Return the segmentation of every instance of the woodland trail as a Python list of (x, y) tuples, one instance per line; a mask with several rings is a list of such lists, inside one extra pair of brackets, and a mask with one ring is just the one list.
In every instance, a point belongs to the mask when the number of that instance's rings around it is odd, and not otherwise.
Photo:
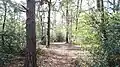
[(39, 65), (38, 63), (39, 67), (80, 67), (78, 64), (80, 63), (76, 60), (78, 57), (80, 52), (83, 56), (84, 52), (85, 51), (81, 51), (80, 46), (70, 45), (72, 44), (67, 44), (63, 42), (61, 43), (62, 42), (58, 42), (56, 43), (51, 43), (51, 44), (50, 48), (47, 48), (40, 46), (43, 51), (46, 52), (44, 55), (39, 57), (40, 60), (38, 61)]
[[(55, 43), (51, 43), (51, 44), (50, 48), (46, 48), (45, 45), (39, 45), (37, 49), (38, 49), (37, 54), (37, 63), (38, 67), (86, 67), (87, 63), (86, 63), (88, 60), (88, 56), (86, 55), (90, 54), (86, 51), (81, 50), (80, 46), (70, 45), (72, 44), (67, 44), (63, 42), (59, 42)], [(21, 58), (18, 60), (16, 60), (13, 62), (14, 63), (6, 67), (23, 67), (23, 62), (24, 64), (23, 59), (25, 58)], [(78, 63), (78, 56), (80, 57), (79, 60), (80, 59)]]

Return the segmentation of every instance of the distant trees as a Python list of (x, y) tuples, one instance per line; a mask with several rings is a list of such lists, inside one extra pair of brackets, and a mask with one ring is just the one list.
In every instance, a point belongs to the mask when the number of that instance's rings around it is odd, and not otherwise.
[[(119, 22), (120, 18), (119, 14), (120, 8), (120, 0), (105, 0), (107, 1), (101, 0), (36, 0), (38, 1), (32, 0), (26, 0), (27, 2), (27, 7), (23, 7), (26, 11), (25, 10), (27, 16), (26, 23), (26, 31), (25, 30), (25, 26), (23, 22), (25, 20), (21, 19), (24, 18), (21, 13), (21, 8), (20, 4), (14, 3), (13, 1), (9, 0), (0, 0), (0, 38), (1, 36), (0, 43), (0, 63), (6, 63), (6, 61), (2, 61), (12, 55), (14, 58), (14, 54), (19, 53), (20, 53), (21, 49), (21, 46), (24, 47), (25, 40), (26, 41), (26, 53), (25, 63), (24, 67), (35, 67), (37, 66), (36, 62), (36, 35), (38, 39), (37, 40), (41, 40), (46, 47), (50, 47), (50, 41), (52, 40), (60, 42), (66, 41), (66, 43), (70, 43), (70, 39), (74, 41), (71, 43), (78, 44), (84, 46), (88, 49), (85, 44), (89, 45), (90, 46), (90, 50), (95, 51), (93, 52), (97, 51), (97, 59), (98, 61), (100, 57), (100, 64), (104, 64), (104, 62), (108, 62), (105, 59), (110, 60), (108, 59), (115, 60), (110, 58), (111, 55), (114, 56), (118, 55), (119, 49)], [(39, 24), (39, 25), (35, 23), (35, 19), (36, 19)], [(38, 7), (37, 12), (35, 11), (35, 7)], [(37, 35), (36, 34), (36, 28), (38, 28), (39, 28), (39, 30), (37, 29)], [(26, 40), (25, 39), (25, 31), (26, 33)], [(35, 3), (37, 3), (37, 6), (35, 6)], [(34, 17), (37, 15), (37, 18)], [(116, 58), (115, 59), (120, 59), (118, 58), (114, 57)], [(86, 8), (82, 7), (85, 6)], [(96, 50), (92, 49), (95, 48)], [(102, 53), (103, 51), (104, 55)], [(106, 3), (105, 5), (103, 4)], [(113, 54), (116, 53), (118, 54)]]

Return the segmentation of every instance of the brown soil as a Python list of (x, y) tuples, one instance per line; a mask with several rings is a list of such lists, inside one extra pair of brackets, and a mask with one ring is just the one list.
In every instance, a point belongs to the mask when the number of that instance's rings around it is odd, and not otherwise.
[[(40, 56), (38, 53), (37, 58), (37, 63), (38, 67), (79, 67), (75, 65), (78, 63), (76, 59), (78, 57), (78, 53), (81, 51), (79, 46), (75, 46), (70, 44), (60, 43), (51, 43), (51, 44), (50, 48), (46, 48), (45, 46), (41, 45), (38, 46), (39, 49), (40, 47)], [(20, 60), (25, 58), (20, 58), (18, 59), (14, 61), (12, 61), (14, 62), (6, 67), (23, 67), (23, 60)]]

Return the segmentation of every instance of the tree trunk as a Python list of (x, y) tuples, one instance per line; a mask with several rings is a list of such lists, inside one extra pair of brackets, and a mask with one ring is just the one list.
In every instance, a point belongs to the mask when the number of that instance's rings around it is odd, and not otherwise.
[(120, 9), (119, 7), (120, 5), (120, 0), (118, 0), (116, 8), (117, 13)]
[[(101, 28), (102, 26), (101, 31), (103, 35), (103, 39), (105, 40), (102, 41), (106, 41), (107, 38), (106, 33), (106, 29), (105, 31), (106, 27), (104, 19), (104, 4), (103, 0), (101, 0)], [(105, 44), (105, 43), (104, 42), (104, 44)]]
[(48, 2), (49, 11), (48, 12), (48, 25), (47, 32), (48, 40), (46, 48), (47, 47), (51, 46), (50, 45), (50, 19), (51, 15), (50, 17), (51, 11), (51, 0)]
[(100, 11), (100, 0), (97, 0), (97, 10)]
[(35, 0), (27, 0), (27, 4), (26, 15), (27, 19), (26, 22), (26, 43), (27, 41), (26, 48), (26, 55), (24, 67), (37, 67), (36, 58), (36, 36), (35, 27), (36, 29), (35, 24)]
[(113, 12), (115, 12), (116, 8), (115, 4), (115, 0), (113, 0)]
[(66, 32), (66, 43), (69, 43), (69, 22), (68, 13), (69, 15), (68, 10), (68, 0), (67, 0), (66, 11), (66, 25), (67, 23)]
[(5, 45), (4, 40), (4, 32), (6, 19), (7, 9), (7, 3), (6, 3), (3, 1), (5, 11), (4, 9), (5, 13), (4, 11), (4, 18), (2, 28), (2, 32), (3, 32), (2, 36), (2, 40), (3, 50)]
[(70, 39), (70, 44), (72, 44), (72, 27), (73, 17), (73, 13), (72, 15), (73, 10), (71, 8), (71, 19), (70, 23), (71, 21), (70, 28), (70, 34), (69, 41)]
[(99, 26), (101, 39), (103, 45), (105, 45), (106, 42), (105, 42), (107, 38), (106, 35), (106, 29), (105, 31), (106, 27), (105, 29), (106, 25), (106, 24), (104, 20), (104, 4), (103, 0), (97, 0), (97, 8), (98, 12), (101, 12), (101, 21)]
[[(41, 37), (45, 36), (42, 34), (44, 34), (43, 31), (44, 31), (43, 29), (44, 25), (43, 22), (42, 15), (40, 17), (41, 23), (40, 21), (41, 25), (41, 34), (42, 32)], [(42, 40), (42, 39), (41, 38), (41, 40)]]
[(77, 2), (77, 9), (76, 20), (76, 32), (77, 30), (78, 22), (79, 10), (79, 0)]

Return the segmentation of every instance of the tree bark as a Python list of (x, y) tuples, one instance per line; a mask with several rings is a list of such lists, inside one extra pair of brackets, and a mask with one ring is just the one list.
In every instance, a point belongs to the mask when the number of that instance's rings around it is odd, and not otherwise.
[(100, 0), (97, 0), (97, 10), (100, 11)]
[(70, 39), (70, 44), (72, 44), (72, 27), (73, 17), (73, 13), (72, 15), (73, 10), (71, 8), (71, 19), (70, 23), (71, 21), (70, 28), (70, 34), (69, 41)]
[(68, 10), (68, 0), (67, 0), (66, 11), (66, 25), (67, 23), (66, 32), (66, 43), (69, 43), (69, 22), (68, 13), (69, 15)]
[(102, 26), (101, 31), (102, 32), (104, 41), (106, 41), (107, 38), (106, 33), (105, 27), (106, 27), (104, 19), (105, 19), (104, 16), (104, 4), (103, 0), (101, 0), (101, 28)]
[(27, 8), (26, 13), (26, 18), (27, 16), (26, 23), (26, 43), (27, 41), (26, 48), (26, 56), (25, 60), (24, 67), (37, 67), (36, 58), (36, 35), (35, 28), (36, 30), (35, 23), (35, 0), (27, 0), (27, 6), (26, 10)]
[(76, 32), (77, 30), (78, 22), (79, 10), (79, 0), (77, 2), (77, 9), (76, 20)]
[(115, 0), (113, 0), (113, 11), (114, 13), (116, 9)]
[(120, 5), (120, 0), (118, 0), (116, 8), (117, 13), (120, 9), (119, 7)]
[(51, 14), (50, 16), (51, 12), (51, 0), (48, 2), (49, 11), (48, 12), (48, 23), (47, 34), (48, 40), (46, 48), (47, 47), (51, 46), (50, 45), (50, 20)]
[(3, 0), (4, 10), (5, 8), (4, 13), (4, 18), (2, 28), (3, 35), (2, 33), (2, 41), (3, 49), (5, 45), (4, 40), (4, 32), (6, 19), (7, 9), (7, 2), (6, 4)]

